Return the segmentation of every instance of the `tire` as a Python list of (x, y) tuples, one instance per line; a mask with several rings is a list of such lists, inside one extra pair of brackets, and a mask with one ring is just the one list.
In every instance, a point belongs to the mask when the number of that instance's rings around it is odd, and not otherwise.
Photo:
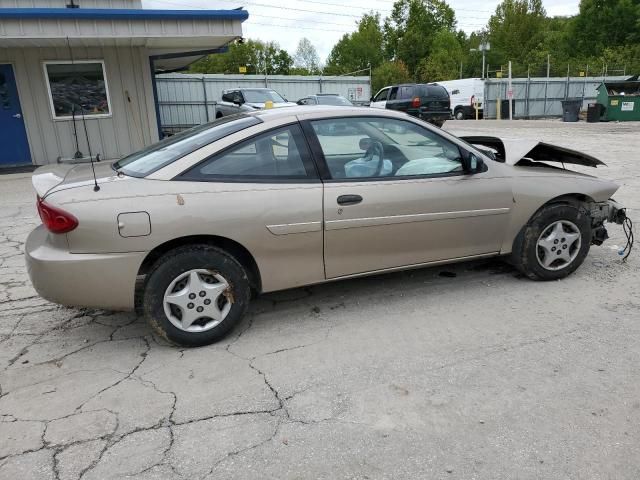
[(185, 347), (194, 347), (207, 345), (222, 339), (245, 315), (251, 295), (250, 284), (245, 270), (237, 260), (221, 249), (208, 245), (192, 245), (178, 248), (169, 252), (159, 259), (149, 272), (144, 286), (142, 307), (144, 316), (157, 333), (169, 341)]
[(511, 259), (511, 263), (527, 277), (534, 280), (555, 280), (563, 278), (574, 272), (583, 262), (589, 251), (591, 242), (591, 218), (581, 206), (565, 204), (553, 204), (544, 207), (536, 213), (522, 230), (516, 239)]
[(457, 120), (463, 120), (465, 119), (465, 115), (463, 110), (461, 109), (457, 109), (454, 114), (454, 118)]

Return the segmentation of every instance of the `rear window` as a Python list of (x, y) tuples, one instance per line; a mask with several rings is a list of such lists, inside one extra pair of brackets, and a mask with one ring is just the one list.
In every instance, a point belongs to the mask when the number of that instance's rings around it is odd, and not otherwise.
[(193, 152), (226, 136), (263, 122), (259, 118), (243, 114), (239, 114), (221, 118), (212, 122), (197, 126), (174, 135), (126, 157), (113, 164), (114, 170), (118, 170), (129, 176), (144, 177), (169, 164)]
[(422, 85), (421, 87), (422, 95), (420, 96), (424, 96), (432, 98), (436, 98), (445, 99), (449, 98), (449, 95), (447, 91), (443, 86), (437, 85)]
[(404, 99), (412, 98), (414, 95), (414, 86), (401, 86), (399, 90), (399, 98)]
[(350, 101), (343, 97), (336, 95), (328, 95), (326, 96), (320, 96), (316, 97), (319, 105), (326, 105), (349, 106), (353, 104)]

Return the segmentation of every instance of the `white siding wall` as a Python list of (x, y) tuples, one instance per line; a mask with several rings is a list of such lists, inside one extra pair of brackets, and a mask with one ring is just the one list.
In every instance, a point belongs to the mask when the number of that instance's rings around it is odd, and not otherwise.
[[(87, 118), (86, 122), (93, 155), (99, 152), (104, 159), (119, 158), (157, 140), (158, 136), (148, 55), (146, 48), (74, 48), (74, 59), (79, 60), (104, 59), (110, 96), (112, 116), (107, 118)], [(25, 122), (33, 163), (39, 165), (55, 163), (58, 157), (70, 158), (76, 150), (73, 134), (73, 122), (69, 120), (53, 120), (42, 62), (53, 60), (70, 60), (67, 48), (31, 48), (15, 49), (0, 49), (0, 63), (13, 63), (23, 115)], [(81, 121), (77, 121), (80, 150), (87, 156), (88, 151), (84, 128)], [(129, 92), (131, 103), (127, 101), (125, 91)]]
[[(65, 8), (70, 2), (69, 0), (0, 0), (0, 8)], [(74, 3), (82, 8), (142, 8), (141, 0), (74, 0)]]

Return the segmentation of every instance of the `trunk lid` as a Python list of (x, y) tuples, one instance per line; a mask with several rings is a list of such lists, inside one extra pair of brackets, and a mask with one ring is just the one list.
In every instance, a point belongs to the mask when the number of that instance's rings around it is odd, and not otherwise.
[[(40, 198), (44, 198), (54, 190), (57, 190), (93, 184), (94, 180), (93, 172), (90, 163), (83, 163), (81, 164), (59, 164), (43, 166), (35, 170), (32, 176), (32, 184), (37, 194)], [(104, 182), (106, 178), (112, 177), (115, 173), (111, 167), (112, 162), (94, 162), (95, 169), (95, 173), (98, 184)]]

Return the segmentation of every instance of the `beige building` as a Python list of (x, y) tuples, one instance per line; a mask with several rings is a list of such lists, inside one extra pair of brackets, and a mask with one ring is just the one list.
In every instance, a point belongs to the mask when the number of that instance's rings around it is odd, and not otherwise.
[(142, 10), (141, 0), (0, 0), (0, 146), (0, 168), (88, 159), (90, 153), (105, 159), (119, 158), (159, 139), (155, 73), (178, 71), (204, 55), (222, 51), (231, 42), (242, 37), (242, 22), (249, 16), (245, 10)]

